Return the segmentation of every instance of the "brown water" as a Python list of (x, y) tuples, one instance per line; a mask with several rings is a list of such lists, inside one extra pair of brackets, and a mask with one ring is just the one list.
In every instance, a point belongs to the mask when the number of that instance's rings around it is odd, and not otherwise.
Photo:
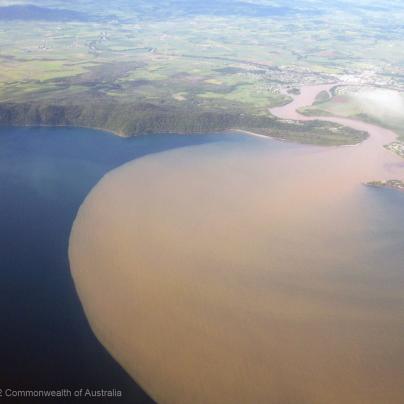
[(332, 158), (349, 160), (353, 160), (350, 167), (353, 172), (348, 176), (354, 181), (370, 179), (397, 178), (401, 179), (404, 178), (404, 164), (402, 158), (383, 148), (383, 146), (393, 142), (397, 136), (393, 131), (371, 124), (352, 119), (339, 117), (312, 117), (304, 116), (296, 111), (301, 107), (311, 105), (320, 91), (328, 91), (335, 85), (329, 84), (316, 86), (308, 86), (301, 88), (301, 94), (294, 97), (293, 101), (285, 106), (271, 109), (271, 113), (280, 118), (301, 121), (312, 121), (318, 119), (336, 123), (359, 130), (367, 132), (370, 136), (367, 140), (356, 146), (349, 152), (338, 147), (338, 153), (332, 153)]
[[(361, 183), (374, 178), (402, 178), (402, 160), (380, 147), (393, 135), (389, 131), (359, 122), (337, 119), (370, 131), (371, 137), (360, 146), (327, 148), (291, 145), (265, 139), (191, 147), (152, 155), (127, 164), (111, 172), (95, 187), (81, 207), (72, 230), (69, 252), (72, 273), (86, 313), (98, 338), (131, 375), (160, 403), (226, 403), (323, 404), (332, 403), (401, 404), (404, 399), (404, 268), (403, 198), (401, 194), (365, 188)], [(310, 102), (321, 88), (308, 87), (293, 104), (271, 112), (286, 118), (296, 118), (293, 108)]]

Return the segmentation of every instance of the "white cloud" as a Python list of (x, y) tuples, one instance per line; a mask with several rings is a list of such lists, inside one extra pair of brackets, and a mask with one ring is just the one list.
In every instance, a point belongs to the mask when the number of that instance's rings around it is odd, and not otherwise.
[(367, 89), (352, 95), (353, 97), (359, 105), (361, 110), (369, 115), (382, 118), (400, 119), (404, 119), (404, 96), (398, 92), (392, 90), (378, 89), (373, 89), (371, 90)]

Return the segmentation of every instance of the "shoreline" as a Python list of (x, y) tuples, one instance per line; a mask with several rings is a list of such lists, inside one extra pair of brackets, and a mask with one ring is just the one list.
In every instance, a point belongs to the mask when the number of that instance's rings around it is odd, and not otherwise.
[[(112, 134), (121, 138), (129, 138), (141, 136), (152, 136), (156, 134), (179, 135), (183, 136), (192, 135), (221, 134), (227, 134), (236, 133), (259, 138), (263, 138), (302, 145), (328, 147), (337, 147), (358, 146), (373, 137), (371, 133), (368, 129), (373, 127), (377, 130), (382, 130), (389, 131), (395, 138), (388, 142), (383, 146), (387, 146), (398, 139), (399, 135), (394, 130), (358, 119), (334, 115), (315, 115), (311, 116), (300, 113), (298, 109), (310, 106), (318, 93), (325, 89), (330, 93), (334, 88), (347, 86), (348, 84), (334, 82), (325, 84), (303, 86), (299, 88), (300, 92), (298, 95), (288, 94), (291, 99), (289, 103), (284, 104), (268, 109), (269, 113), (277, 120), (281, 122), (307, 122), (314, 121), (334, 123), (355, 130), (361, 130), (367, 133), (367, 138), (356, 143), (336, 144), (320, 144), (288, 139), (288, 138), (254, 132), (253, 130), (237, 128), (222, 129), (215, 131), (188, 131), (184, 132), (180, 131), (150, 132), (128, 134), (108, 128), (95, 126), (83, 125), (49, 124), (26, 124), (0, 123), (0, 128), (14, 127), (49, 128), (76, 128), (94, 130)], [(305, 100), (299, 104), (299, 98), (305, 98), (304, 89), (318, 89), (317, 93), (305, 102)], [(365, 125), (370, 128), (359, 129), (354, 125)], [(393, 151), (393, 155), (401, 156)], [(283, 89), (282, 93), (287, 91)], [(353, 122), (353, 125), (348, 124)]]
[(287, 141), (287, 139), (273, 137), (273, 136), (259, 134), (248, 130), (233, 128), (235, 129), (227, 129), (219, 131), (207, 132), (196, 131), (194, 132), (175, 132), (151, 133), (147, 133), (131, 135), (126, 135), (120, 132), (109, 129), (104, 128), (87, 126), (77, 125), (62, 125), (32, 124), (34, 125), (22, 124), (0, 124), (0, 129), (13, 128), (57, 128), (86, 129), (108, 133), (121, 138), (125, 138), (129, 139), (144, 136), (152, 136), (157, 134), (176, 135), (181, 136), (194, 135), (221, 134), (228, 134), (237, 133), (249, 136), (269, 139), (283, 141)]
[(135, 136), (128, 136), (116, 131), (109, 129), (104, 128), (87, 126), (77, 125), (58, 125), (54, 124), (50, 125), (44, 124), (7, 124), (0, 124), (0, 129), (4, 129), (8, 127), (13, 128), (59, 128), (86, 129), (108, 133), (116, 136), (122, 138), (129, 138)]
[(333, 147), (352, 147), (360, 145), (364, 140), (358, 143), (352, 144), (325, 144), (309, 143), (290, 140), (286, 138), (269, 135), (260, 134), (246, 129), (233, 128), (216, 131), (192, 131), (186, 132), (176, 131), (172, 131), (157, 133), (151, 133), (147, 132), (138, 134), (128, 135), (106, 128), (78, 125), (65, 125), (29, 124), (0, 124), (0, 129), (13, 128), (56, 128), (85, 129), (103, 132), (125, 139), (135, 138), (143, 136), (166, 135), (176, 135), (181, 136), (196, 135), (200, 135), (202, 136), (212, 134), (221, 135), (239, 134), (247, 136), (266, 139), (286, 143), (296, 144), (304, 146)]
[(227, 134), (235, 133), (239, 133), (244, 135), (249, 136), (260, 138), (270, 139), (273, 140), (277, 140), (281, 141), (283, 139), (281, 138), (277, 138), (269, 135), (265, 135), (261, 134), (251, 131), (243, 129), (231, 129), (223, 132), (224, 133), (229, 133)]

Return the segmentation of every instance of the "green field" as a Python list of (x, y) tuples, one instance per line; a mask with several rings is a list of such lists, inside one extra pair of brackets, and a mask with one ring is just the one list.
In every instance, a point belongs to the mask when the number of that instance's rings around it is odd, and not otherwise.
[[(404, 55), (401, 44), (403, 8), (398, 2), (394, 5), (396, 13), (389, 17), (389, 28), (384, 25), (385, 12), (373, 10), (370, 2), (359, 2), (354, 10), (314, 1), (298, 1), (291, 7), (279, 7), (268, 1), (242, 2), (208, 1), (202, 5), (198, 3), (162, 0), (133, 2), (122, 0), (113, 2), (85, 0), (72, 4), (55, 0), (39, 0), (34, 4), (44, 8), (31, 10), (22, 20), (21, 9), (11, 10), (14, 14), (2, 18), (2, 11), (10, 13), (9, 4), (25, 5), (30, 2), (0, 1), (0, 102), (3, 106), (27, 103), (64, 106), (79, 105), (113, 105), (114, 112), (120, 104), (126, 109), (139, 105), (182, 115), (208, 113), (228, 114), (230, 123), (238, 124), (240, 114), (248, 115), (248, 121), (264, 118), (273, 119), (267, 109), (288, 101), (282, 90), (307, 84), (341, 81), (350, 78), (370, 85), (375, 82), (397, 90), (404, 90)], [(79, 15), (69, 15), (61, 9), (70, 8)], [(49, 6), (53, 10), (62, 10), (62, 17), (49, 11)], [(2, 123), (11, 122), (2, 116)], [(125, 130), (117, 130), (125, 134), (132, 134)]]

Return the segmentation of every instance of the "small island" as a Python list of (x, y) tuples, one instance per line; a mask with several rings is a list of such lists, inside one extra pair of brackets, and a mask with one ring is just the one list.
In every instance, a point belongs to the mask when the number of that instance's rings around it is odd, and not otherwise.
[(287, 93), (293, 95), (300, 95), (301, 93), (300, 89), (295, 87), (292, 87), (287, 89)]
[(380, 188), (385, 188), (392, 189), (404, 192), (404, 183), (402, 180), (394, 179), (389, 179), (391, 180), (376, 181), (372, 181), (365, 184), (368, 186)]

